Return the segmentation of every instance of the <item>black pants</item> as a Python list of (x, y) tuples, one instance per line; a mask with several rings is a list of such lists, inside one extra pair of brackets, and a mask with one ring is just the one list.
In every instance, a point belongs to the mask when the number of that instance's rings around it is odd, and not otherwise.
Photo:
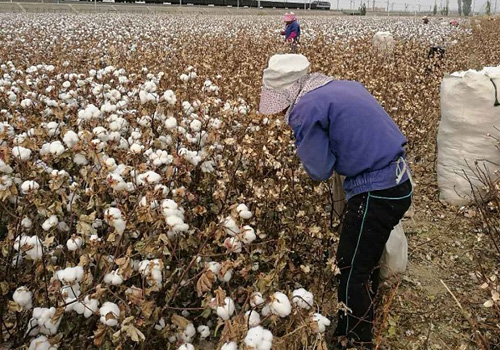
[(341, 272), (338, 294), (338, 302), (344, 304), (345, 308), (339, 312), (337, 328), (335, 332), (335, 336), (346, 336), (351, 342), (371, 344), (372, 340), (372, 325), (374, 317), (374, 298), (376, 294), (379, 281), (379, 271), (378, 264), (391, 231), (399, 222), (411, 204), (412, 187), (409, 180), (390, 189), (359, 194), (351, 198), (347, 203), (336, 259)]

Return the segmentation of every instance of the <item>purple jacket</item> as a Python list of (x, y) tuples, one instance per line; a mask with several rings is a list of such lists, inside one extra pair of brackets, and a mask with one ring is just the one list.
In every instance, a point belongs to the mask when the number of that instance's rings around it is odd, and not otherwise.
[[(294, 132), (298, 155), (311, 178), (320, 181), (328, 179), (334, 171), (345, 176), (344, 187), (348, 199), (360, 193), (391, 188), (397, 185), (398, 166), (401, 173), (401, 164), (396, 163), (398, 159), (406, 157), (404, 146), (407, 142), (398, 127), (373, 96), (359, 83), (352, 81), (333, 81), (304, 95), (293, 108), (290, 114), (289, 123)], [(408, 179), (406, 172), (400, 179), (402, 182)]]

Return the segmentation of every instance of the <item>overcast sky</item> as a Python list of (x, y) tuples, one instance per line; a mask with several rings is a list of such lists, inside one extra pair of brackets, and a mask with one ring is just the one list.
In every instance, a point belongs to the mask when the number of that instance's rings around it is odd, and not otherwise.
[[(434, 1), (436, 1), (439, 8), (441, 3), (444, 7), (446, 4), (446, 0), (393, 0), (389, 0), (390, 7), (400, 11), (405, 9), (405, 4), (407, 4), (408, 11), (413, 11), (418, 10), (418, 4), (420, 4), (422, 11), (431, 9), (429, 8), (434, 5)], [(339, 8), (349, 9), (352, 2), (355, 2), (355, 8), (359, 8), (360, 2), (365, 1), (370, 8), (373, 4), (372, 0), (339, 0)], [(475, 2), (474, 9), (477, 12), (484, 12), (485, 10), (486, 0), (472, 0)], [(375, 6), (387, 8), (387, 0), (375, 0)], [(495, 8), (495, 1), (497, 1), (497, 12), (500, 13), (500, 0), (491, 0), (491, 11), (493, 12)], [(457, 0), (449, 0), (450, 9), (457, 10)], [(330, 2), (332, 6), (332, 9), (336, 9), (337, 5), (337, 0), (325, 0)], [(287, 1), (300, 2), (300, 0), (289, 0)]]

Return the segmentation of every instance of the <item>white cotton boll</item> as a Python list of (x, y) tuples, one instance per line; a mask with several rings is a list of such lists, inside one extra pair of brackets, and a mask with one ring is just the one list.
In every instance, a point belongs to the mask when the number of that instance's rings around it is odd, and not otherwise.
[(202, 124), (199, 120), (195, 119), (190, 123), (190, 127), (192, 131), (199, 132), (201, 130)]
[(182, 344), (178, 349), (179, 350), (195, 350), (195, 348), (192, 344), (188, 343), (184, 343), (186, 344)]
[(33, 294), (27, 287), (23, 286), (18, 288), (17, 288), (13, 294), (13, 300), (24, 309), (31, 309), (32, 307), (32, 298)]
[(272, 301), (270, 304), (270, 308), (272, 313), (281, 317), (287, 317), (291, 312), (292, 308), (289, 300), (287, 296), (284, 294), (280, 292), (276, 292), (272, 297)]
[(33, 181), (29, 180), (22, 183), (21, 188), (24, 194), (25, 193), (32, 193), (37, 192), (40, 186), (36, 181)]
[(122, 216), (120, 209), (112, 207), (107, 209), (106, 209), (104, 213), (105, 219), (106, 217), (109, 219), (120, 219)]
[(190, 81), (189, 80), (189, 76), (185, 74), (181, 74), (180, 77), (181, 81), (186, 82)]
[(245, 225), (244, 227), (243, 225), (243, 230), (241, 239), (244, 244), (249, 244), (251, 243), (257, 238), (254, 230), (251, 226), (247, 225)]
[(26, 108), (28, 108), (32, 106), (33, 104), (32, 100), (30, 99), (23, 99), (21, 102), (21, 107)]
[(71, 149), (72, 148), (78, 143), (79, 139), (78, 135), (74, 132), (74, 131), (70, 130), (66, 132), (63, 138), (63, 142), (65, 143), (67, 147)]
[(168, 104), (171, 105), (175, 105), (176, 101), (177, 101), (175, 93), (171, 90), (168, 90), (164, 92), (163, 97)]
[(233, 274), (233, 270), (231, 269), (227, 271), (224, 275), (225, 276), (219, 276), (219, 279), (222, 281), (227, 283), (228, 282), (231, 280)]
[(196, 330), (193, 324), (191, 323), (189, 323), (186, 327), (181, 335), (182, 340), (186, 343), (190, 343), (195, 335), (196, 335)]
[(84, 313), (83, 314), (85, 318), (88, 318), (96, 313), (98, 309), (99, 301), (96, 299), (90, 299), (89, 296), (85, 296), (83, 303), (82, 301), (81, 303), (83, 307), (83, 312), (79, 312), (82, 311), (81, 309), (77, 311), (80, 314)]
[(55, 141), (50, 144), (49, 151), (52, 155), (56, 156), (56, 157), (61, 155), (65, 150), (65, 148), (60, 141)]
[(139, 154), (143, 152), (144, 146), (136, 143), (133, 143), (130, 147), (130, 151), (136, 154)]
[(118, 325), (118, 320), (120, 316), (120, 311), (119, 307), (115, 303), (109, 302), (105, 302), (101, 307), (99, 310), (100, 316), (100, 322), (106, 325), (113, 327), (117, 325)]
[(242, 244), (240, 240), (236, 237), (231, 237), (226, 239), (224, 242), (224, 246), (231, 252), (236, 253), (241, 253), (242, 249)]
[(208, 326), (204, 325), (200, 325), (197, 329), (198, 333), (200, 334), (200, 338), (203, 339), (205, 339), (209, 337), (210, 335), (210, 330)]
[(139, 184), (146, 184), (144, 183), (151, 184), (155, 184), (161, 181), (162, 177), (157, 173), (153, 171), (149, 171), (145, 173), (138, 175), (137, 178)]
[(248, 349), (255, 350), (270, 350), (272, 346), (272, 342), (273, 338), (272, 333), (268, 330), (265, 329), (260, 326), (250, 328), (244, 340), (245, 343)]
[(265, 301), (263, 298), (262, 294), (259, 292), (253, 292), (250, 298), (250, 305), (254, 308), (259, 306), (263, 304)]
[(211, 261), (213, 262), (206, 263), (206, 268), (211, 271), (216, 275), (218, 275), (221, 269), (222, 265), (220, 263)]
[(57, 225), (59, 221), (56, 215), (51, 215), (47, 220), (46, 219), (42, 225), (43, 230), (48, 231)]
[(235, 306), (234, 302), (230, 297), (226, 297), (224, 301), (224, 305), (222, 306), (217, 307), (216, 311), (218, 316), (224, 320), (229, 320), (230, 317), (234, 314), (235, 310)]
[(21, 224), (24, 228), (28, 229), (32, 227), (32, 220), (26, 217), (22, 219)]
[(262, 310), (262, 315), (265, 317), (269, 316), (271, 314), (271, 310), (269, 305), (266, 305)]
[(222, 345), (221, 350), (238, 350), (237, 344), (234, 342), (227, 342)]
[(223, 223), (224, 228), (227, 235), (228, 234), (230, 236), (234, 236), (240, 233), (240, 229), (239, 227), (231, 216), (227, 216), (229, 217), (226, 217)]
[(21, 146), (16, 146), (12, 149), (12, 153), (14, 157), (19, 159), (22, 161), (26, 161), (30, 158), (31, 154), (31, 150), (28, 149)]
[(165, 320), (162, 318), (161, 317), (157, 324), (155, 324), (154, 328), (156, 329), (154, 330), (160, 331), (165, 328)]
[(84, 154), (80, 153), (78, 153), (74, 155), (73, 160), (77, 165), (79, 165), (83, 166), (88, 164), (88, 161)]
[(170, 117), (165, 120), (164, 124), (167, 129), (170, 130), (174, 129), (177, 125), (177, 121), (176, 118), (172, 117)]
[(245, 319), (247, 323), (250, 327), (255, 327), (259, 325), (261, 321), (260, 315), (257, 311), (253, 310), (250, 310), (245, 313)]
[(317, 330), (314, 330), (318, 333), (324, 333), (326, 329), (326, 327), (330, 326), (331, 322), (329, 319), (318, 313), (315, 313), (312, 318), (312, 321), (316, 323), (317, 325)]
[(81, 237), (76, 236), (67, 240), (67, 241), (66, 245), (69, 251), (75, 251), (82, 247), (83, 241)]
[(104, 279), (104, 283), (114, 285), (121, 285), (123, 282), (123, 278), (119, 275), (118, 270), (115, 270), (105, 275)]
[(210, 173), (214, 172), (215, 168), (215, 162), (211, 160), (207, 161), (205, 161), (201, 164), (201, 168), (202, 172), (206, 173)]
[(28, 258), (35, 261), (41, 259), (43, 252), (42, 242), (40, 240), (37, 236), (28, 236), (22, 235), (21, 237), (17, 237), (13, 247), (17, 251), (24, 251)]
[(55, 306), (50, 308), (33, 308), (33, 316), (36, 320), (40, 333), (48, 335), (53, 335), (57, 333), (57, 330), (62, 319), (60, 316), (53, 324), (53, 318), (56, 312)]
[(11, 174), (13, 171), (13, 169), (2, 160), (0, 158), (0, 172), (4, 173), (5, 174)]
[(126, 221), (125, 221), (122, 219), (115, 219), (113, 222), (113, 226), (116, 230), (118, 234), (122, 235), (126, 227)]
[(42, 335), (43, 336), (39, 336), (31, 341), (28, 350), (55, 350), (59, 347), (56, 345), (52, 346), (48, 338)]
[(79, 282), (82, 280), (83, 276), (83, 267), (81, 266), (78, 266), (74, 267), (68, 267), (62, 270), (58, 270), (55, 274), (56, 278), (57, 278), (62, 282), (67, 284), (71, 284), (75, 282)]
[(311, 308), (314, 304), (313, 295), (312, 293), (308, 291), (303, 288), (299, 288), (301, 289), (294, 290), (292, 294), (292, 301), (299, 307), (307, 310)]

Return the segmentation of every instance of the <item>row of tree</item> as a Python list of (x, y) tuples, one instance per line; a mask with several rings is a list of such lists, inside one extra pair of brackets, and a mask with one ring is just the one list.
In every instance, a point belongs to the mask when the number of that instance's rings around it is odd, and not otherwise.
[[(465, 16), (469, 16), (471, 9), (472, 0), (457, 0), (458, 6), (458, 12), (461, 17), (462, 14)], [(441, 9), (440, 13), (443, 15), (447, 16), (449, 12), (449, 6), (448, 2), (447, 5)], [(486, 14), (489, 15), (491, 14), (491, 1), (489, 0), (486, 3)], [(435, 3), (433, 13), (435, 16), (438, 12), (438, 9), (436, 1)]]

